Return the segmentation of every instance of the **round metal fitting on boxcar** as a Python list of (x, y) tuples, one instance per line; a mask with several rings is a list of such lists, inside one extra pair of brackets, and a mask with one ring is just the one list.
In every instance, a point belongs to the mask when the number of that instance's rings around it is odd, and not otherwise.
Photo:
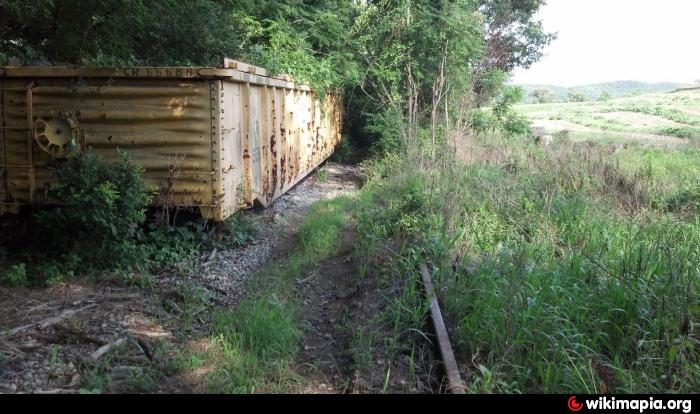
[(34, 123), (34, 137), (38, 145), (45, 151), (50, 154), (55, 158), (65, 158), (77, 154), (79, 150), (79, 125), (77, 119), (69, 113), (62, 111), (50, 111), (43, 114), (36, 119)]

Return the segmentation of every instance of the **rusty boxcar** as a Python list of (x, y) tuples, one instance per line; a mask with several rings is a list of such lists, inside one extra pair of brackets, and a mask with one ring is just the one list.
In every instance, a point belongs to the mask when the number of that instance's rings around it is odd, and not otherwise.
[(296, 84), (286, 76), (268, 76), (264, 69), (225, 59), (225, 68), (160, 67), (106, 68), (70, 67), (1, 67), (0, 73), (0, 214), (38, 201), (52, 179), (51, 168), (65, 158), (90, 148), (108, 160), (116, 161), (119, 149), (127, 152), (135, 163), (143, 167), (147, 184), (162, 191), (155, 204), (198, 207), (205, 217), (221, 221), (239, 209), (250, 207), (257, 203), (266, 206), (297, 183), (329, 156), (340, 141), (342, 116), (339, 95), (329, 94), (320, 101), (308, 86)]

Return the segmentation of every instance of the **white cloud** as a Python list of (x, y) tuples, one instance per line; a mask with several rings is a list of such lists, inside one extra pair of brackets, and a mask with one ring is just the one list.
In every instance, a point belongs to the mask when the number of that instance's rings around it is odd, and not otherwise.
[(558, 31), (558, 38), (545, 49), (545, 56), (526, 70), (518, 69), (513, 72), (512, 83), (544, 83), (565, 86), (619, 80), (691, 82), (700, 78), (700, 0), (549, 0), (536, 16), (542, 20), (546, 31)]

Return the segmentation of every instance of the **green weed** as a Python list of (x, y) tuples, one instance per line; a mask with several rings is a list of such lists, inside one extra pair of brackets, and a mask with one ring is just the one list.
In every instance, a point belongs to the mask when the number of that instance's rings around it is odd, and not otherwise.
[(329, 174), (327, 170), (321, 169), (317, 172), (316, 176), (318, 181), (321, 182), (325, 182), (328, 180), (329, 176)]
[(0, 273), (0, 283), (5, 285), (12, 286), (28, 286), (28, 281), (26, 267), (25, 263), (19, 263)]
[[(502, 140), (502, 146), (493, 146), (487, 137), (473, 146), (476, 156), (467, 164), (458, 162), (421, 171), (419, 159), (406, 158), (414, 166), (392, 171), (368, 183), (360, 199), (357, 215), (364, 246), (375, 252), (382, 248), (381, 241), (397, 235), (415, 238), (418, 244), (385, 256), (393, 258), (388, 275), (415, 275), (416, 251), (434, 266), (434, 278), (459, 358), (472, 368), (471, 392), (687, 392), (699, 386), (700, 355), (691, 338), (700, 315), (700, 285), (696, 275), (700, 265), (697, 176), (699, 158), (695, 149), (664, 150), (635, 147), (614, 151), (604, 145), (561, 143), (545, 148)], [(381, 319), (396, 326), (420, 328), (421, 306), (409, 306), (418, 294), (409, 288), (412, 282), (404, 284)], [(416, 218), (409, 227), (404, 217), (409, 214)]]

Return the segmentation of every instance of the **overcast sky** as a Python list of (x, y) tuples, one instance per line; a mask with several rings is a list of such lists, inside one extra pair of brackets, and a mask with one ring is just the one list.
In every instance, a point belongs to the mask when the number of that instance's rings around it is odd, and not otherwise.
[(650, 82), (668, 81), (689, 83), (700, 78), (700, 0), (548, 0), (538, 15), (547, 31), (558, 31), (558, 38), (545, 49), (543, 58), (528, 69), (513, 71), (512, 83), (538, 83), (570, 86), (617, 80), (636, 80)]

